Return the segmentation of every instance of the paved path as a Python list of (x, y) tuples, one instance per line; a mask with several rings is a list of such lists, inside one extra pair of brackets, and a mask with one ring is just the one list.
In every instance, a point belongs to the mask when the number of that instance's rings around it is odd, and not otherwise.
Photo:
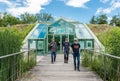
[(82, 71), (78, 72), (80, 71), (74, 71), (73, 64), (73, 62), (72, 55), (70, 55), (69, 63), (67, 64), (66, 65), (63, 61), (63, 55), (59, 55), (58, 53), (57, 58), (57, 59), (55, 63), (53, 64), (51, 64), (50, 59), (50, 55), (43, 57), (41, 61), (39, 61), (35, 67), (29, 71), (29, 75), (28, 75), (23, 79), (20, 81), (102, 81), (99, 77), (92, 72), (93, 71), (88, 70), (85, 68), (81, 66), (80, 69)]

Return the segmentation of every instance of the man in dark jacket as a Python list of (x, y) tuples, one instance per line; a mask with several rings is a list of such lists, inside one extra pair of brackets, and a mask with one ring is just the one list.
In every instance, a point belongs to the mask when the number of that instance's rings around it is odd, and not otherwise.
[[(71, 46), (73, 54), (74, 64), (74, 70), (76, 70), (76, 68), (79, 72), (80, 70), (80, 44), (78, 42), (77, 38), (74, 38), (74, 42)], [(76, 58), (77, 60), (77, 67), (76, 64)]]
[(54, 40), (53, 38), (50, 44), (49, 43), (49, 48), (51, 52), (51, 63), (54, 63), (56, 61), (56, 57), (57, 45), (55, 41)]
[(64, 56), (64, 63), (68, 63), (69, 56), (70, 44), (68, 40), (68, 38), (66, 38), (64, 43), (63, 44)]

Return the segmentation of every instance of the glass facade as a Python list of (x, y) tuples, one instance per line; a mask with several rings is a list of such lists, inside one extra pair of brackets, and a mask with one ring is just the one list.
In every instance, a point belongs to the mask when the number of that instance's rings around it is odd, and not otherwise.
[(76, 30), (74, 28), (76, 27), (72, 24), (62, 19), (59, 20), (50, 25), (49, 26), (48, 28), (49, 34), (71, 34), (75, 32), (74, 30)]
[(65, 37), (66, 39), (67, 37), (72, 45), (74, 38), (78, 38), (79, 42), (81, 46), (81, 49), (92, 48), (94, 47), (94, 41), (91, 35), (87, 30), (83, 24), (79, 23), (70, 22), (63, 19), (58, 19), (60, 20), (55, 21), (52, 23), (44, 23), (44, 24), (42, 23), (38, 24), (31, 34), (29, 38), (28, 46), (31, 48), (35, 48), (36, 49), (42, 53), (47, 53), (49, 52), (48, 47), (49, 43), (50, 43), (52, 38), (54, 38), (58, 46), (58, 52), (61, 53), (62, 53), (62, 49), (64, 47), (62, 47), (64, 40), (65, 42)]

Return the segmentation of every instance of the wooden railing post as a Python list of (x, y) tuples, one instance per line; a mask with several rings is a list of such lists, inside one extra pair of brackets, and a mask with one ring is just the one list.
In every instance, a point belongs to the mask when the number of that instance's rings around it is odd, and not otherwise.
[[(28, 39), (28, 50), (30, 50), (30, 39)], [(28, 66), (29, 64), (29, 59), (30, 51), (28, 51)]]
[(106, 56), (104, 54), (104, 81), (106, 81)]
[(120, 61), (118, 59), (118, 66), (117, 70), (118, 76), (118, 81), (120, 81)]

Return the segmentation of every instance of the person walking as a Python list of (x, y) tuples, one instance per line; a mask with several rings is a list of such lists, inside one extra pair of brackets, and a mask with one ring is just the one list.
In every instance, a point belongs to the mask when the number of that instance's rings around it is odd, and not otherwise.
[[(73, 55), (74, 65), (74, 70), (76, 70), (80, 71), (80, 44), (78, 42), (77, 38), (74, 38), (74, 42), (71, 46)], [(76, 58), (77, 60), (77, 67), (76, 64)]]
[(64, 52), (63, 50), (64, 54), (64, 63), (68, 63), (69, 56), (70, 44), (68, 40), (68, 38), (66, 38), (64, 43), (63, 44), (63, 48)]
[(49, 45), (49, 48), (51, 52), (51, 61), (52, 65), (56, 60), (56, 57), (57, 45), (53, 38), (52, 39), (52, 40)]

